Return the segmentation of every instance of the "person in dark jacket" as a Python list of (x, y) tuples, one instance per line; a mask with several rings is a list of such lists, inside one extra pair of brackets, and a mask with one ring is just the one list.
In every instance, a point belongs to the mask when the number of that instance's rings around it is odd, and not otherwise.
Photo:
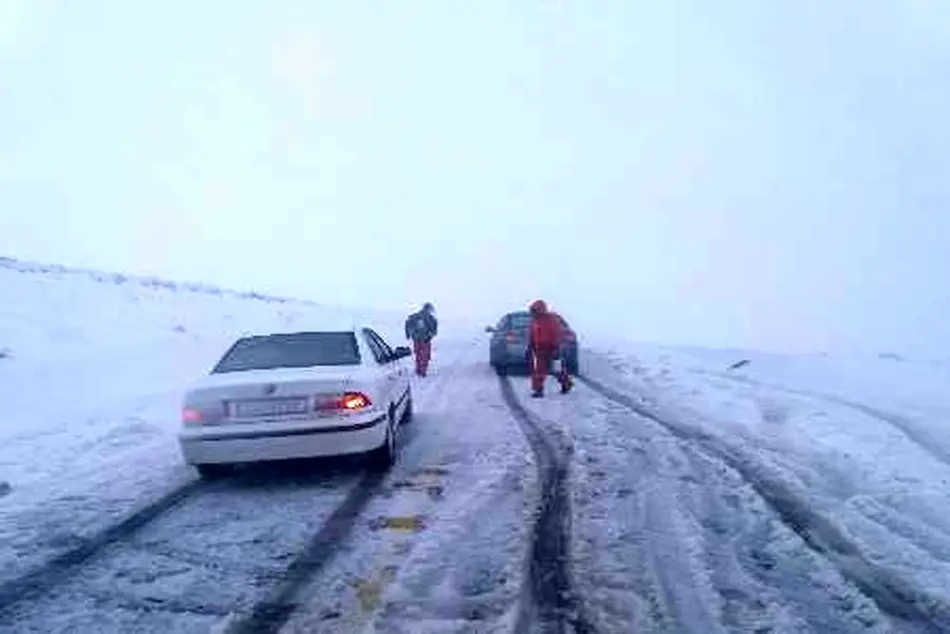
[[(546, 303), (542, 300), (536, 300), (530, 306), (531, 322), (529, 340), (529, 345), (532, 355), (531, 382), (532, 396), (538, 398), (544, 396), (544, 385), (553, 361), (561, 356), (561, 350), (564, 343), (564, 334), (560, 319), (556, 313), (549, 311)], [(572, 388), (573, 383), (562, 360), (556, 376), (561, 386), (561, 393), (566, 393)]]
[(409, 315), (405, 323), (405, 330), (406, 338), (412, 341), (415, 360), (416, 374), (421, 377), (427, 376), (428, 368), (431, 358), (431, 342), (438, 333), (438, 322), (434, 314), (434, 306), (427, 301), (420, 311)]

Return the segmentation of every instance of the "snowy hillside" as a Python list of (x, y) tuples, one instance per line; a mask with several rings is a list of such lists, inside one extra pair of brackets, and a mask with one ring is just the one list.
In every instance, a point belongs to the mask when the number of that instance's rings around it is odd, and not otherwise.
[(132, 276), (25, 262), (0, 257), (0, 286), (4, 307), (0, 314), (0, 346), (11, 348), (16, 345), (16, 358), (43, 360), (132, 348), (159, 342), (212, 337), (229, 338), (236, 334), (261, 328), (305, 328), (308, 321), (349, 316), (392, 320), (399, 316), (367, 312), (359, 313), (338, 307), (323, 306), (315, 303), (271, 296), (251, 291), (237, 292), (203, 284), (173, 282), (156, 278)]

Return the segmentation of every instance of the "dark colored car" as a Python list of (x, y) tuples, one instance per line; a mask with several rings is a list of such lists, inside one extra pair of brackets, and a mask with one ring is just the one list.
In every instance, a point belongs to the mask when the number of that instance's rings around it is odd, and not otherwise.
[[(494, 327), (488, 326), (485, 331), (492, 333), (490, 344), (490, 363), (498, 373), (504, 375), (515, 369), (526, 371), (530, 369), (531, 361), (528, 349), (529, 331), (531, 320), (530, 312), (525, 311), (507, 313), (503, 316)], [(579, 367), (578, 356), (578, 342), (576, 334), (563, 317), (559, 316), (565, 333), (565, 342), (561, 351), (569, 373), (577, 376)]]

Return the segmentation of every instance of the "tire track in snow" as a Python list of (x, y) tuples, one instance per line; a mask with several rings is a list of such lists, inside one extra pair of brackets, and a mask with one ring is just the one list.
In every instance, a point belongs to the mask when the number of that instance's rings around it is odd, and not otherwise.
[(342, 545), (365, 507), (380, 490), (385, 474), (377, 472), (367, 472), (325, 522), (322, 528), (311, 539), (304, 550), (298, 554), (280, 576), (279, 580), (270, 592), (256, 602), (246, 615), (233, 617), (218, 631), (222, 634), (271, 634), (280, 630), (297, 607), (296, 600), (299, 592), (309, 580), (331, 561)]
[(194, 480), (167, 493), (158, 499), (132, 513), (121, 521), (83, 540), (79, 545), (53, 557), (30, 572), (3, 583), (0, 587), (0, 620), (21, 603), (37, 599), (64, 582), (86, 563), (94, 558), (109, 546), (120, 541), (126, 540), (170, 511), (180, 506), (188, 499), (200, 492), (210, 489), (213, 485), (200, 480)]
[(711, 434), (668, 420), (649, 410), (634, 396), (616, 390), (588, 377), (578, 377), (583, 383), (606, 398), (660, 425), (679, 438), (695, 443), (739, 473), (778, 516), (792, 530), (813, 550), (823, 555), (836, 566), (840, 573), (867, 596), (872, 599), (881, 611), (898, 620), (909, 622), (927, 632), (938, 634), (950, 634), (950, 606), (944, 598), (931, 594), (896, 574), (876, 564), (836, 525), (808, 504), (807, 500), (778, 477), (769, 473), (741, 448), (730, 446)]
[[(160, 622), (174, 616), (175, 631), (191, 631), (202, 622), (237, 616), (234, 605), (247, 605), (248, 588), (274, 589), (264, 600), (254, 603), (254, 615), (272, 616), (264, 604), (268, 599), (273, 604), (293, 589), (293, 581), (314, 572), (331, 557), (354, 512), (366, 504), (363, 498), (376, 492), (372, 485), (384, 475), (366, 471), (359, 477), (348, 467), (326, 473), (322, 468), (300, 481), (300, 472), (291, 468), (289, 480), (267, 470), (257, 473), (253, 470), (211, 483), (195, 480), (190, 493), (173, 506), (167, 505), (132, 530), (128, 530), (103, 543), (60, 578), (21, 595), (0, 613), (0, 623), (29, 631), (45, 631), (56, 621), (91, 620), (106, 631), (168, 631)], [(127, 623), (118, 629), (109, 629), (109, 611), (153, 615), (143, 622)], [(202, 577), (214, 584), (233, 582), (235, 587), (216, 589), (204, 584), (200, 601), (194, 599), (195, 582)], [(176, 549), (189, 540), (203, 544), (204, 561), (187, 547), (179, 557)], [(318, 531), (311, 539), (300, 539), (300, 526), (306, 527), (315, 513)], [(180, 585), (167, 586), (161, 579), (180, 575)], [(281, 563), (264, 567), (252, 561), (256, 559)], [(258, 621), (259, 631), (271, 631), (263, 621)], [(260, 542), (261, 534), (269, 538), (265, 547)], [(89, 624), (75, 626), (83, 631)], [(288, 566), (285, 555), (293, 557)], [(155, 544), (171, 546), (156, 549)]]
[[(605, 427), (594, 430), (582, 426), (590, 419), (580, 420), (576, 413), (571, 417), (578, 446), (577, 477), (583, 497), (577, 499), (584, 511), (576, 515), (579, 532), (587, 540), (586, 569), (590, 577), (585, 581), (598, 608), (610, 612), (609, 619), (615, 624), (625, 618), (637, 623), (644, 631), (677, 631), (714, 634), (722, 632), (710, 604), (705, 571), (693, 558), (688, 540), (691, 534), (683, 525), (690, 522), (689, 513), (680, 497), (687, 479), (692, 481), (693, 468), (677, 439), (667, 437), (672, 450), (654, 444), (648, 445), (640, 438), (616, 451), (604, 451), (599, 436), (629, 439), (617, 427), (617, 414), (608, 414), (603, 418), (588, 412), (589, 417)], [(637, 598), (633, 601), (617, 600), (617, 568), (603, 565), (603, 549), (623, 564), (625, 575), (624, 590)], [(623, 535), (623, 540), (638, 546), (618, 551), (620, 539), (614, 542), (610, 535)], [(597, 588), (597, 582), (615, 584), (608, 590)], [(606, 401), (628, 418), (634, 415)]]
[[(227, 493), (230, 479), (212, 482), (198, 479), (176, 488), (112, 525), (81, 541), (78, 545), (52, 558), (35, 569), (0, 584), (0, 623), (18, 621), (20, 608), (29, 609), (29, 605), (43, 600), (95, 562), (111, 547), (121, 544), (131, 545), (138, 535), (164, 518), (187, 503), (205, 498), (207, 494)], [(301, 585), (331, 559), (330, 549), (336, 550), (341, 537), (353, 523), (361, 510), (379, 489), (383, 475), (366, 473), (333, 509), (323, 526), (286, 568), (276, 570), (267, 577), (276, 580), (273, 591), (255, 605), (250, 615), (232, 616), (239, 627), (250, 628), (241, 631), (276, 631), (272, 624), (287, 616), (280, 614), (296, 591), (296, 586)], [(201, 614), (201, 609), (178, 609), (176, 599), (165, 599), (159, 604), (149, 606), (148, 610)], [(411, 444), (414, 437), (411, 424), (403, 435), (403, 449)], [(227, 608), (216, 607), (203, 610), (209, 614), (229, 615)], [(442, 382), (438, 379), (421, 391), (424, 395), (436, 390)], [(209, 552), (209, 564), (213, 569), (215, 557)], [(167, 556), (175, 559), (173, 550)], [(199, 567), (193, 560), (190, 567)]]
[[(369, 505), (382, 491), (389, 474), (368, 472), (330, 516), (319, 532), (315, 533), (307, 546), (278, 577), (277, 583), (246, 612), (231, 615), (214, 630), (215, 634), (276, 634), (287, 624), (300, 607), (298, 600), (302, 591), (310, 586), (319, 573), (333, 561)], [(436, 379), (423, 388), (414, 390), (413, 401), (425, 401), (430, 394), (438, 401), (447, 397), (443, 386), (451, 381), (459, 370), (459, 360), (463, 358), (476, 340), (465, 346), (452, 357), (445, 372), (429, 375)], [(406, 421), (400, 433), (400, 455), (404, 454), (417, 438), (417, 426)]]
[(795, 620), (799, 631), (849, 633), (885, 632), (878, 626), (890, 620), (873, 603), (788, 528), (741, 475), (696, 443), (685, 441), (657, 424), (581, 385), (571, 409), (571, 425), (576, 441), (575, 476), (578, 486), (575, 538), (579, 549), (577, 565), (584, 568), (583, 590), (591, 605), (616, 631), (699, 632), (707, 633), (787, 631), (787, 623)]
[(557, 446), (543, 423), (528, 411), (519, 401), (514, 392), (510, 379), (499, 377), (503, 399), (522, 429), (538, 462), (540, 497), (538, 513), (533, 531), (528, 567), (528, 581), (527, 596), (531, 605), (522, 605), (515, 632), (538, 632), (562, 634), (594, 634), (594, 627), (585, 615), (576, 590), (570, 567), (571, 547), (571, 518), (569, 480), (569, 452)]

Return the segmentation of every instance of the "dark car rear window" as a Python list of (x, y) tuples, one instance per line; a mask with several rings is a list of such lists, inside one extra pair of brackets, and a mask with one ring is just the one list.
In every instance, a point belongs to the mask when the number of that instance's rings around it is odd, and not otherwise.
[[(518, 330), (527, 329), (530, 327), (531, 317), (529, 312), (521, 312), (519, 313), (512, 313), (508, 315), (505, 321), (505, 327), (511, 330)], [(570, 326), (562, 316), (558, 315), (559, 320), (564, 328), (570, 329)]]
[(300, 332), (302, 333), (279, 334), (241, 338), (229, 349), (213, 369), (212, 374), (263, 369), (358, 365), (361, 361), (355, 334), (351, 332)]
[(529, 328), (531, 321), (531, 317), (529, 313), (525, 312), (523, 313), (513, 313), (508, 315), (507, 320), (507, 327), (512, 330), (525, 329)]

